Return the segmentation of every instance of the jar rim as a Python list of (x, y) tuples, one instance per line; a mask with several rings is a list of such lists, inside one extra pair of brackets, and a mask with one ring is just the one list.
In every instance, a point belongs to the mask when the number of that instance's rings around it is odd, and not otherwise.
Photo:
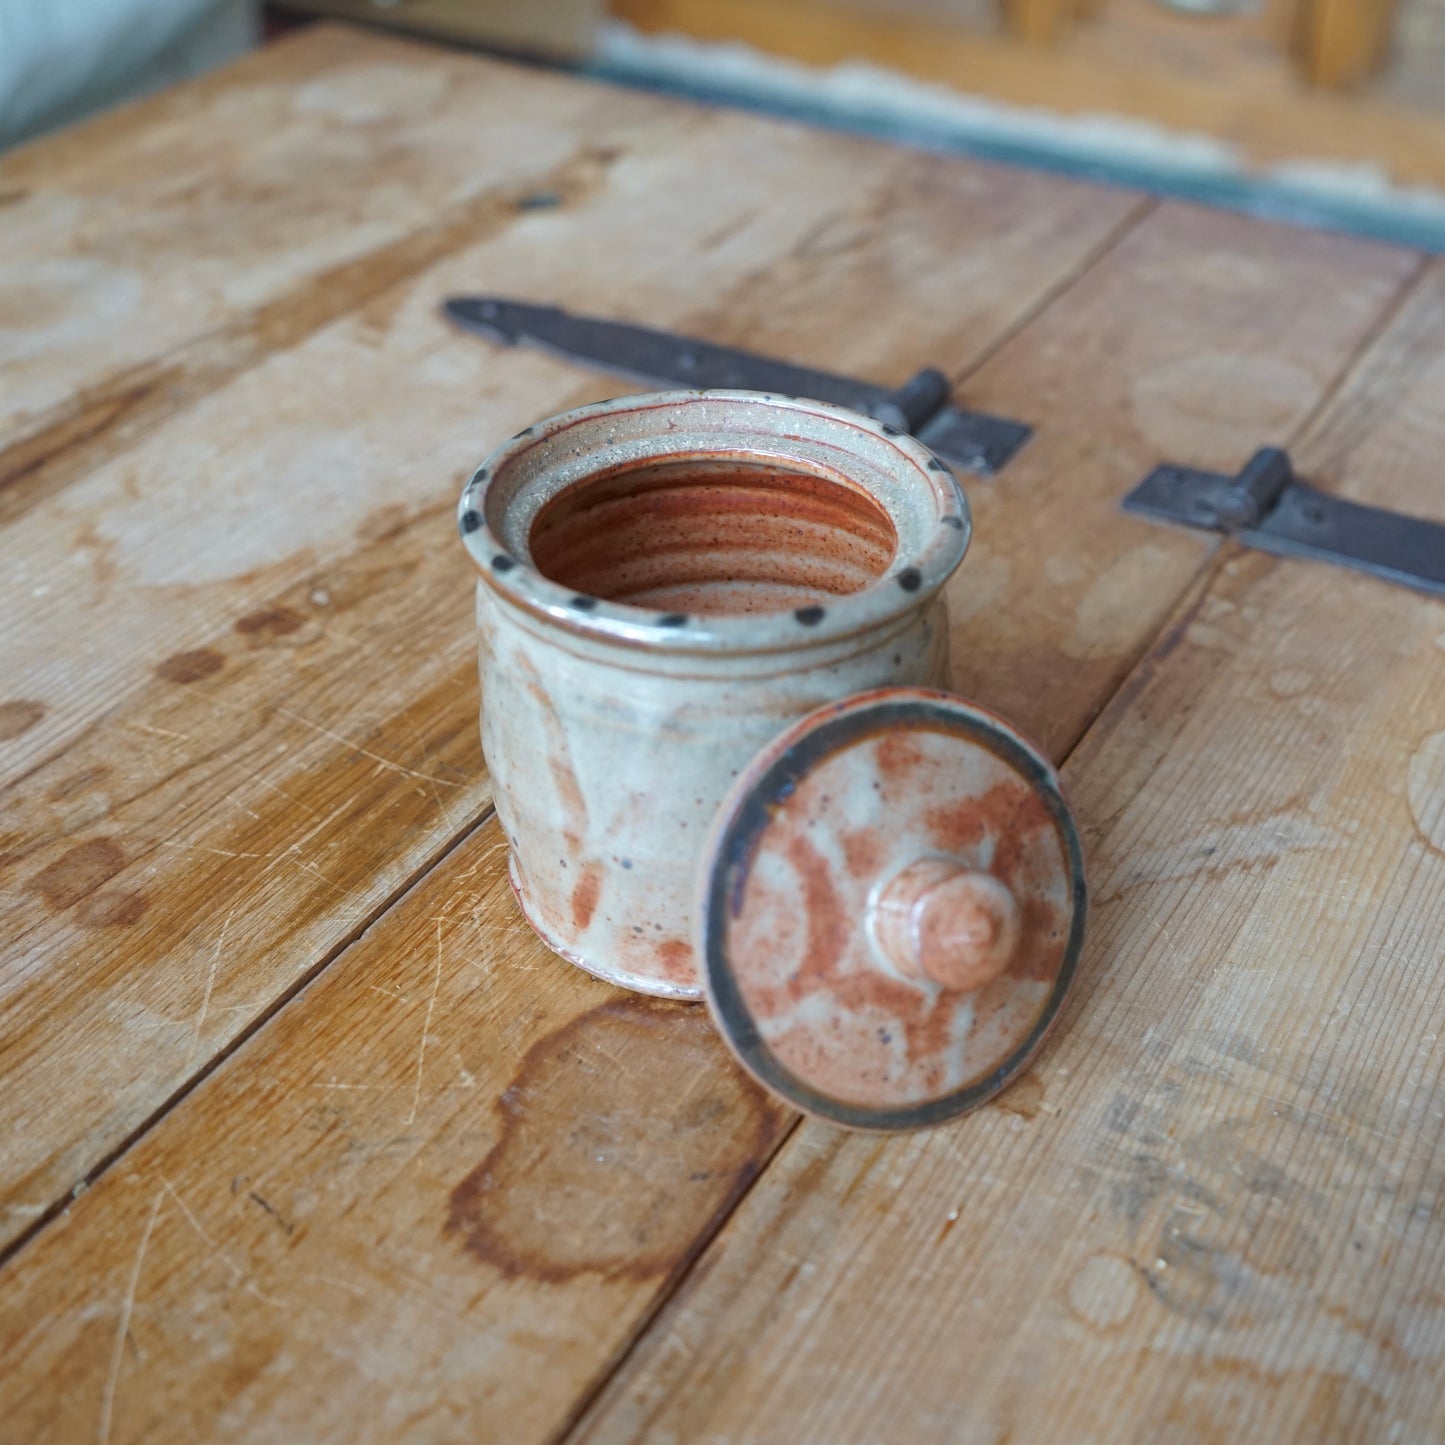
[[(861, 414), (809, 399), (738, 390), (660, 392), (630, 395), (563, 412), (524, 429), (494, 450), (470, 477), (459, 500), (458, 523), (462, 540), (483, 582), (500, 597), (549, 624), (600, 641), (677, 653), (749, 653), (790, 650), (835, 642), (894, 622), (931, 602), (962, 560), (972, 533), (967, 497), (950, 468), (913, 437)], [(835, 472), (886, 512), (898, 533), (898, 545), (885, 571), (862, 587), (815, 604), (782, 611), (666, 613), (629, 603), (588, 596), (543, 574), (532, 559), (528, 529), (546, 501), (612, 467), (682, 459), (753, 458), (815, 471), (819, 451), (835, 457)]]

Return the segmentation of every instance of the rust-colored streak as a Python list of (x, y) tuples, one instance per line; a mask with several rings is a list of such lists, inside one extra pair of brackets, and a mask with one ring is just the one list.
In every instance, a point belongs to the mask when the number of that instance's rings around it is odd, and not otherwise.
[(214, 649), (202, 648), (175, 653), (163, 660), (155, 669), (156, 675), (164, 681), (179, 684), (188, 684), (213, 675), (224, 667), (224, 657)]
[(603, 870), (600, 864), (594, 861), (585, 865), (571, 895), (570, 905), (574, 927), (581, 933), (589, 926), (596, 909), (602, 884)]
[(76, 912), (77, 919), (86, 926), (99, 928), (131, 925), (139, 921), (149, 907), (149, 899), (142, 892), (130, 890), (104, 890), (81, 900)]
[(71, 907), (94, 892), (121, 871), (126, 861), (124, 852), (114, 838), (104, 836), (76, 845), (32, 878), (28, 886), (53, 911), (59, 912)]
[(805, 954), (797, 980), (810, 983), (828, 978), (835, 970), (847, 945), (850, 929), (843, 904), (834, 887), (827, 862), (804, 834), (796, 833), (787, 840), (788, 856), (804, 886), (804, 913), (807, 920), (807, 940)]
[(546, 758), (565, 816), (572, 825), (568, 835), (579, 834), (585, 829), (588, 814), (585, 798), (580, 787), (567, 738), (555, 705), (536, 670), (528, 660), (521, 658), (517, 664), (518, 671), (525, 679), (526, 690), (537, 704), (547, 743)]
[(20, 736), (40, 722), (48, 710), (46, 704), (33, 700), (11, 700), (0, 704), (0, 741), (7, 741)]
[(285, 636), (294, 633), (304, 625), (304, 619), (289, 608), (278, 606), (267, 606), (248, 613), (234, 624), (235, 631), (243, 636), (265, 641)]
[(874, 829), (860, 828), (844, 833), (841, 840), (845, 864), (851, 876), (860, 881), (870, 881), (876, 878), (882, 866), (886, 853), (886, 847), (878, 832)]
[(907, 785), (916, 770), (924, 764), (925, 754), (919, 740), (906, 730), (899, 729), (888, 733), (880, 739), (876, 749), (876, 764), (879, 775), (884, 784), (898, 784)]
[[(731, 1066), (702, 1009), (631, 997), (589, 1011), (533, 1045), (497, 1105), (502, 1135), (493, 1149), (452, 1192), (446, 1228), (470, 1254), (508, 1276), (560, 1283), (588, 1273), (612, 1280), (646, 1280), (672, 1272), (689, 1258), (713, 1220), (729, 1209), (765, 1160), (786, 1116), (751, 1080)], [(685, 1090), (667, 1089), (660, 1080), (688, 1079)], [(599, 1198), (608, 1200), (607, 1210), (592, 1207)]]
[(668, 939), (657, 945), (655, 952), (656, 959), (666, 977), (682, 982), (695, 982), (696, 972), (695, 951), (691, 944), (681, 939)]
[(942, 848), (963, 855), (987, 834), (998, 841), (991, 870), (1007, 882), (1012, 882), (1018, 869), (1022, 851), (1033, 834), (1041, 829), (1052, 827), (1052, 817), (1042, 796), (1020, 780), (1008, 779), (995, 784), (977, 798), (969, 798), (930, 810), (924, 818)]

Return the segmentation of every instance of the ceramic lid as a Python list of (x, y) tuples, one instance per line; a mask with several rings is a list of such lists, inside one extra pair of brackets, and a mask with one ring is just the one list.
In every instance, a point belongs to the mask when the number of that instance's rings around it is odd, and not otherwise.
[(883, 1131), (938, 1124), (989, 1099), (1023, 1069), (1053, 1023), (1073, 975), (1085, 930), (1085, 887), (1079, 838), (1054, 769), (1038, 749), (995, 715), (941, 692), (885, 688), (813, 711), (763, 751), (735, 784), (720, 811), (703, 862), (700, 954), (708, 1002), (722, 1033), (747, 1070), (791, 1104), (845, 1126)]

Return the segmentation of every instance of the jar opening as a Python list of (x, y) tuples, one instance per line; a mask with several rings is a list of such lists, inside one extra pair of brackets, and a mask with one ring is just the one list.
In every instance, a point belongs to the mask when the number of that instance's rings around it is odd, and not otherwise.
[(578, 482), (558, 494), (537, 514), (528, 536), (532, 561), (544, 577), (592, 597), (666, 612), (721, 615), (782, 612), (862, 590), (887, 572), (898, 549), (897, 531), (885, 508), (857, 486), (777, 461), (695, 457), (658, 459)]

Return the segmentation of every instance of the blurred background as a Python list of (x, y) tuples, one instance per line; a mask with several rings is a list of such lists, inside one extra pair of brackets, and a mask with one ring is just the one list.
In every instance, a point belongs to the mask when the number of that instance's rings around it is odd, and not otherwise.
[(1445, 248), (1445, 0), (279, 0), (0, 0), (0, 145), (7, 145), (205, 69), (317, 19), (345, 19), (416, 37), (580, 70), (605, 79), (771, 110), (819, 123), (1058, 169), (1359, 231), (1438, 249)]

